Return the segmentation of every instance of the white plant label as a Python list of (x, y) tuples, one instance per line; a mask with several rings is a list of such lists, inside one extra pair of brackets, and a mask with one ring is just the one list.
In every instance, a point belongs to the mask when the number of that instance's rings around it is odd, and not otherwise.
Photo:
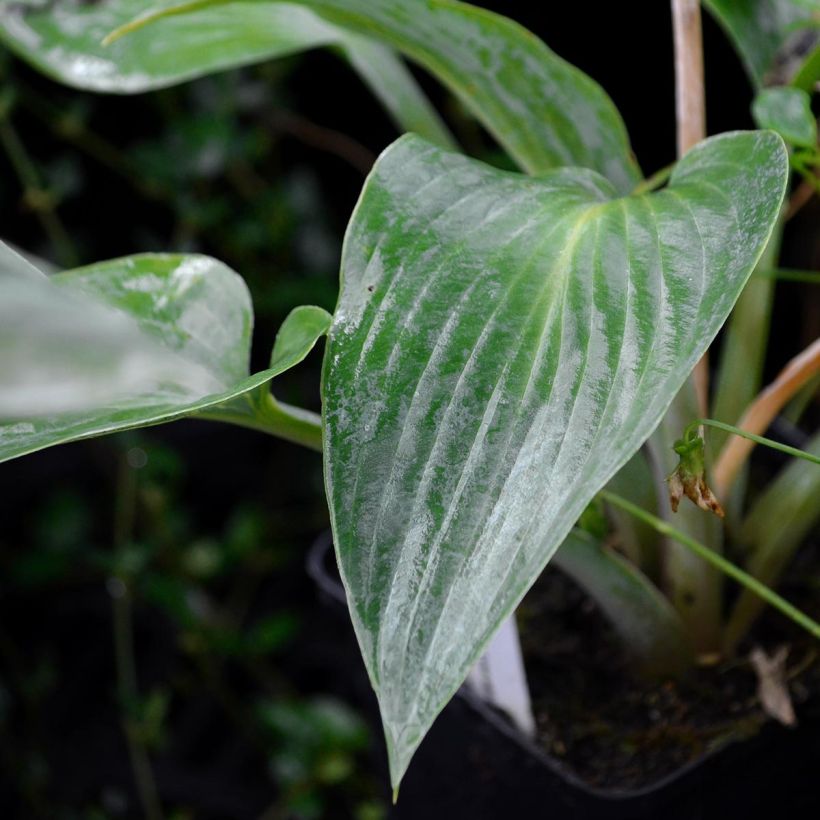
[(513, 614), (505, 620), (468, 676), (466, 684), (471, 690), (485, 701), (507, 713), (519, 730), (531, 738), (535, 733), (535, 723), (515, 618)]

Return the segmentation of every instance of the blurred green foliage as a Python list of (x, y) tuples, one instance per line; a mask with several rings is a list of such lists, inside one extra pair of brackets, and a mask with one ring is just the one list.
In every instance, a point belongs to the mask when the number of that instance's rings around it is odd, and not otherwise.
[[(1, 480), (26, 500), (7, 512), (0, 536), (0, 816), (79, 820), (141, 816), (125, 738), (153, 760), (165, 815), (169, 820), (255, 816), (227, 807), (234, 780), (238, 794), (267, 794), (266, 818), (348, 817), (375, 820), (387, 815), (382, 785), (369, 771), (371, 736), (362, 718), (298, 669), (316, 602), (301, 567), (310, 536), (326, 525), (318, 458), (288, 446), (255, 443), (250, 465), (231, 449), (246, 434), (224, 431), (225, 449), (196, 461), (228, 474), (246, 472), (259, 486), (245, 495), (214, 476), (209, 498), (198, 497), (197, 488), (211, 477), (197, 475), (186, 438), (154, 430), (61, 448), (56, 458), (75, 466), (42, 487), (47, 470), (6, 465)], [(61, 267), (137, 251), (196, 251), (220, 257), (246, 278), (254, 298), (259, 359), (267, 358), (278, 323), (296, 303), (334, 308), (341, 233), (373, 151), (299, 110), (301, 60), (291, 58), (128, 100), (79, 94), (50, 84), (0, 52), (0, 196), (5, 238)], [(217, 783), (201, 782), (201, 802), (174, 792), (174, 765), (206, 753), (219, 761), (242, 748), (242, 765), (219, 764)], [(282, 399), (315, 407), (319, 358), (314, 356), (302, 371), (281, 382)], [(71, 735), (78, 724), (85, 728), (73, 749)], [(78, 772), (65, 764), (76, 750)], [(204, 697), (206, 721), (195, 719)]]

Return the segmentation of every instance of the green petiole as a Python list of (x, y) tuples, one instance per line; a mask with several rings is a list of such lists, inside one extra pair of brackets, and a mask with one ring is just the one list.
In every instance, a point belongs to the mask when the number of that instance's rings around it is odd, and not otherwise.
[(757, 272), (754, 275), (761, 278), (820, 285), (820, 272), (776, 268)]
[(808, 452), (748, 432), (740, 428), (718, 421), (710, 419), (698, 419), (687, 426), (683, 438), (687, 439), (691, 437), (699, 426), (709, 426), (747, 439), (795, 457), (820, 465), (820, 457)]
[(621, 509), (651, 526), (661, 534), (673, 539), (689, 549), (704, 560), (708, 562), (777, 609), (816, 638), (820, 639), (820, 624), (813, 620), (757, 579), (685, 533), (672, 526), (662, 519), (621, 497), (603, 489), (598, 495), (608, 503)]

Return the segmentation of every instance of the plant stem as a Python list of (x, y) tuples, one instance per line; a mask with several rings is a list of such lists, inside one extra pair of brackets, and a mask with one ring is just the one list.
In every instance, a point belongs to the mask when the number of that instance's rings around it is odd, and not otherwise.
[[(672, 539), (663, 539), (661, 555), (663, 589), (681, 616), (692, 639), (697, 654), (708, 654), (718, 651), (721, 638), (723, 576), (711, 565)], [(697, 400), (692, 382), (688, 380), (673, 401), (658, 428), (648, 442), (657, 486), (664, 487), (666, 477), (677, 467), (678, 455), (673, 448), (686, 424), (699, 415)], [(720, 520), (716, 516), (708, 515), (693, 505), (685, 505), (673, 514), (667, 493), (658, 492), (658, 513), (683, 530), (690, 536), (717, 551), (721, 551), (723, 532)]]
[(282, 110), (271, 112), (268, 121), (272, 128), (280, 133), (289, 134), (308, 146), (337, 157), (347, 163), (358, 172), (365, 176), (369, 173), (377, 158), (375, 153), (352, 138), (340, 131), (319, 125), (300, 115)]
[(675, 59), (677, 137), (677, 148), (679, 157), (683, 156), (688, 150), (705, 137), (705, 103), (703, 54), (700, 7), (699, 0), (672, 0), (672, 12)]
[(552, 559), (552, 564), (568, 575), (587, 592), (610, 622), (629, 653), (633, 655), (642, 672), (651, 677), (678, 676), (691, 667), (694, 657), (689, 636), (679, 615), (671, 603), (637, 566), (587, 533), (574, 528)]
[[(618, 509), (609, 509), (613, 525), (618, 537), (618, 549), (655, 584), (659, 586), (662, 575), (660, 538), (654, 529), (645, 525)], [(650, 512), (658, 512), (658, 486), (648, 453), (642, 448), (613, 476), (606, 486), (610, 491), (627, 498)]]
[[(747, 409), (737, 424), (737, 428), (753, 435), (758, 435), (767, 429), (777, 414), (796, 393), (820, 371), (820, 338), (797, 356), (792, 359), (769, 386), (763, 390)], [(718, 495), (725, 495), (731, 486), (735, 477), (753, 449), (755, 439), (750, 436), (728, 440), (717, 460), (713, 474), (715, 490)]]
[(783, 281), (820, 285), (820, 272), (788, 269), (782, 268), (775, 268), (767, 270), (756, 271), (754, 275), (761, 278), (772, 279)]
[(676, 163), (672, 163), (657, 171), (647, 178), (638, 183), (632, 191), (632, 195), (642, 195), (653, 191), (659, 188), (668, 181), (675, 167)]
[(797, 425), (806, 411), (820, 391), (820, 374), (818, 374), (799, 390), (780, 414), (780, 417), (792, 425)]
[[(820, 493), (820, 470), (803, 461), (793, 461), (770, 483), (756, 500), (748, 516), (738, 530), (737, 541), (747, 554), (745, 563), (748, 571), (763, 583), (771, 586), (777, 583), (782, 574), (820, 517), (820, 506), (816, 503)], [(744, 590), (732, 606), (724, 634), (724, 650), (731, 655), (764, 608), (759, 598)], [(816, 435), (806, 446), (809, 451), (820, 456), (820, 435)]]
[(810, 201), (811, 201), (817, 192), (815, 186), (803, 179), (799, 185), (795, 188), (787, 204), (785, 215), (785, 221), (789, 221)]
[[(716, 650), (720, 639), (720, 622), (722, 607), (722, 579), (707, 562), (667, 539), (664, 545), (664, 582), (668, 594), (692, 635), (696, 651), (702, 653)], [(677, 152), (679, 158), (705, 137), (705, 99), (702, 38), (699, 0), (671, 0), (675, 63)], [(686, 418), (686, 412), (697, 408), (697, 415), (706, 415), (708, 396), (708, 354), (704, 354), (685, 385), (674, 400), (649, 444), (656, 470), (662, 477), (669, 474), (674, 465), (670, 461), (671, 449), (675, 440), (675, 423)], [(715, 545), (721, 545), (722, 532), (715, 522), (692, 509), (679, 514), (679, 519), (686, 529)], [(667, 502), (662, 507), (665, 515), (672, 515)]]
[(803, 613), (768, 587), (727, 560), (722, 556), (661, 519), (649, 513), (621, 497), (606, 491), (601, 491), (600, 495), (606, 502), (619, 507), (656, 528), (659, 532), (675, 540), (686, 547), (774, 607), (807, 631), (814, 637), (820, 639), (820, 624)]
[[(673, 28), (675, 63), (677, 150), (679, 159), (696, 144), (704, 139), (706, 134), (704, 74), (700, 0), (671, 0)], [(708, 354), (704, 355), (692, 373), (702, 416), (706, 413), (708, 398)]]
[(277, 401), (268, 390), (258, 401), (234, 402), (209, 409), (199, 414), (199, 418), (230, 423), (270, 434), (322, 453), (323, 443), (323, 436), (320, 416), (315, 413)]
[[(766, 352), (769, 338), (775, 283), (771, 277), (753, 275), (743, 290), (732, 311), (723, 333), (724, 340), (714, 382), (713, 397), (710, 412), (699, 414), (712, 416), (736, 425), (743, 413), (761, 389)], [(770, 239), (754, 271), (772, 270), (777, 264), (786, 215), (781, 211)], [(716, 453), (720, 452), (726, 441), (726, 436), (718, 433), (712, 437), (712, 444)], [(742, 491), (735, 494), (734, 503), (729, 504), (730, 511), (740, 508), (743, 495)]]
[(747, 431), (722, 422), (710, 419), (698, 419), (690, 425), (685, 432), (684, 436), (693, 429), (701, 425), (715, 428), (723, 431), (769, 447), (795, 457), (820, 465), (820, 458), (803, 450), (766, 438), (756, 435)]
[[(133, 622), (130, 590), (126, 578), (113, 576), (108, 583), (108, 590), (112, 600), (113, 633), (118, 694), (121, 708), (125, 711), (123, 727), (137, 790), (147, 820), (162, 820), (163, 814), (148, 752), (139, 734), (139, 727), (128, 713), (138, 702), (139, 694), (133, 638)], [(117, 485), (114, 531), (114, 548), (121, 551), (131, 538), (136, 508), (136, 481), (133, 469), (124, 456), (121, 460)]]

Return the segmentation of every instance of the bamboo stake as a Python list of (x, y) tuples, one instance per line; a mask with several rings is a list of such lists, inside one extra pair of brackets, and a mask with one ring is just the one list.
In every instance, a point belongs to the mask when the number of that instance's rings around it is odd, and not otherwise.
[[(675, 63), (677, 142), (677, 153), (679, 158), (686, 154), (693, 146), (706, 137), (704, 77), (703, 50), (700, 4), (699, 0), (672, 0), (672, 11)], [(709, 384), (708, 353), (704, 355), (693, 370), (693, 379), (701, 415), (708, 415), (708, 388)]]

